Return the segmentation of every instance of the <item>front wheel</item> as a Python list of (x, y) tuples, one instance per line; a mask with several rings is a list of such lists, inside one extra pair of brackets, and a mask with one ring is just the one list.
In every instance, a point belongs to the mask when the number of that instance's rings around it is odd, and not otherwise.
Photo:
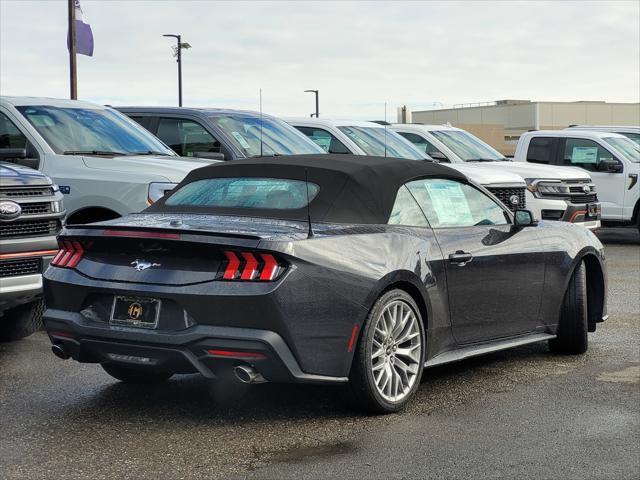
[(123, 365), (109, 362), (101, 363), (102, 368), (111, 376), (116, 379), (126, 383), (137, 384), (161, 383), (169, 379), (172, 375), (172, 373), (163, 371), (154, 370), (148, 367), (141, 366), (139, 367), (135, 366)]
[(402, 290), (396, 289), (385, 293), (377, 300), (367, 318), (356, 351), (349, 379), (349, 386), (355, 403), (358, 408), (378, 413), (389, 413), (396, 412), (404, 408), (419, 386), (423, 368), (425, 351), (423, 322), (418, 308), (412, 297)]
[(564, 297), (556, 338), (549, 341), (549, 345), (552, 352), (556, 353), (571, 354), (581, 354), (586, 352), (588, 348), (588, 333), (586, 279), (586, 275), (584, 262), (580, 262), (573, 273)]

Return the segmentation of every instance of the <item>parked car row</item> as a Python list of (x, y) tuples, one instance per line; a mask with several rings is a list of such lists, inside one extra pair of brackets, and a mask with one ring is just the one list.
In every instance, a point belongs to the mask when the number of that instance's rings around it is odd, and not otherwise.
[[(125, 382), (162, 382), (176, 373), (200, 373), (226, 391), (228, 378), (248, 384), (272, 381), (348, 385), (358, 407), (378, 412), (398, 411), (413, 397), (424, 368), (529, 343), (547, 341), (553, 351), (577, 354), (587, 350), (589, 333), (607, 317), (606, 296), (607, 280), (602, 245), (585, 227), (598, 227), (600, 209), (589, 174), (575, 168), (510, 162), (468, 133), (454, 128), (300, 119), (283, 120), (249, 111), (98, 106), (78, 101), (4, 97), (0, 104), (0, 157), (12, 162), (3, 174), (2, 196), (20, 198), (3, 179), (10, 176), (47, 196), (32, 201), (5, 201), (1, 241), (18, 232), (15, 249), (0, 257), (0, 266), (14, 273), (26, 272), (5, 262), (37, 260), (28, 274), (7, 281), (18, 286), (28, 276), (33, 282), (6, 307), (20, 310), (30, 329), (37, 328), (40, 273), (44, 267), (45, 323), (54, 353), (60, 358), (100, 364), (108, 374)], [(64, 212), (59, 199), (64, 195), (68, 221), (54, 246)], [(32, 230), (29, 209), (49, 231)], [(527, 206), (541, 217), (567, 221), (538, 222)], [(554, 209), (563, 211), (556, 219), (544, 212)], [(30, 172), (42, 182), (24, 180)]]

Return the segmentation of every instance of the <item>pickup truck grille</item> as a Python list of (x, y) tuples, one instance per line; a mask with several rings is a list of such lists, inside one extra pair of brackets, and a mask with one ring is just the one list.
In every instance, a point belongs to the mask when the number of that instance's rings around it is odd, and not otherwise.
[[(488, 187), (488, 190), (494, 195), (505, 205), (511, 210), (514, 211), (517, 209), (525, 209), (526, 207), (525, 187), (512, 187), (506, 188), (492, 187)], [(516, 195), (518, 198), (518, 202), (514, 204), (511, 200), (511, 196)]]
[(11, 277), (40, 273), (41, 266), (41, 262), (39, 258), (30, 258), (28, 259), (4, 260), (0, 261), (0, 278)]
[(60, 222), (57, 220), (34, 220), (32, 221), (17, 221), (6, 223), (0, 223), (0, 238), (15, 238), (35, 236), (56, 235), (60, 228)]
[(594, 193), (590, 194), (586, 194), (583, 193), (579, 194), (571, 194), (568, 200), (572, 203), (580, 204), (597, 202), (597, 195)]
[(53, 195), (53, 188), (49, 187), (27, 187), (23, 188), (0, 188), (0, 197), (29, 197), (48, 196)]
[(52, 213), (51, 202), (39, 202), (35, 203), (25, 203), (21, 204), (22, 214), (25, 215), (40, 215)]

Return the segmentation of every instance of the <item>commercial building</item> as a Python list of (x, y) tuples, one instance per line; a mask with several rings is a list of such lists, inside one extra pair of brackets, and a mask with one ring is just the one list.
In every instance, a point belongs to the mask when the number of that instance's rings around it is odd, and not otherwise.
[(640, 103), (609, 103), (601, 101), (551, 102), (541, 102), (526, 100), (501, 100), (493, 102), (455, 105), (451, 108), (413, 112), (403, 117), (409, 122), (429, 124), (449, 124), (469, 131), (493, 146), (506, 155), (512, 155), (520, 135), (528, 130), (562, 129), (575, 124), (608, 125), (640, 125)]

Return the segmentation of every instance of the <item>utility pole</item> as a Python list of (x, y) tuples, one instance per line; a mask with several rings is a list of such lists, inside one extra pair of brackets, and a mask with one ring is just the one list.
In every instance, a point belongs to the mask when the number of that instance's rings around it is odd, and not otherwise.
[(175, 56), (177, 57), (178, 71), (178, 90), (179, 106), (182, 107), (182, 58), (181, 53), (182, 49), (186, 49), (191, 48), (191, 44), (184, 42), (184, 44), (181, 40), (181, 35), (171, 34), (164, 34), (163, 37), (172, 37), (177, 40), (177, 44), (175, 48)]
[(75, 0), (68, 0), (68, 16), (69, 48), (70, 88), (70, 99), (75, 100), (77, 99), (77, 71), (76, 48), (76, 39), (75, 16)]
[(303, 92), (308, 93), (314, 93), (315, 95), (315, 114), (312, 113), (310, 116), (313, 118), (314, 116), (319, 119), (319, 90), (306, 90)]

